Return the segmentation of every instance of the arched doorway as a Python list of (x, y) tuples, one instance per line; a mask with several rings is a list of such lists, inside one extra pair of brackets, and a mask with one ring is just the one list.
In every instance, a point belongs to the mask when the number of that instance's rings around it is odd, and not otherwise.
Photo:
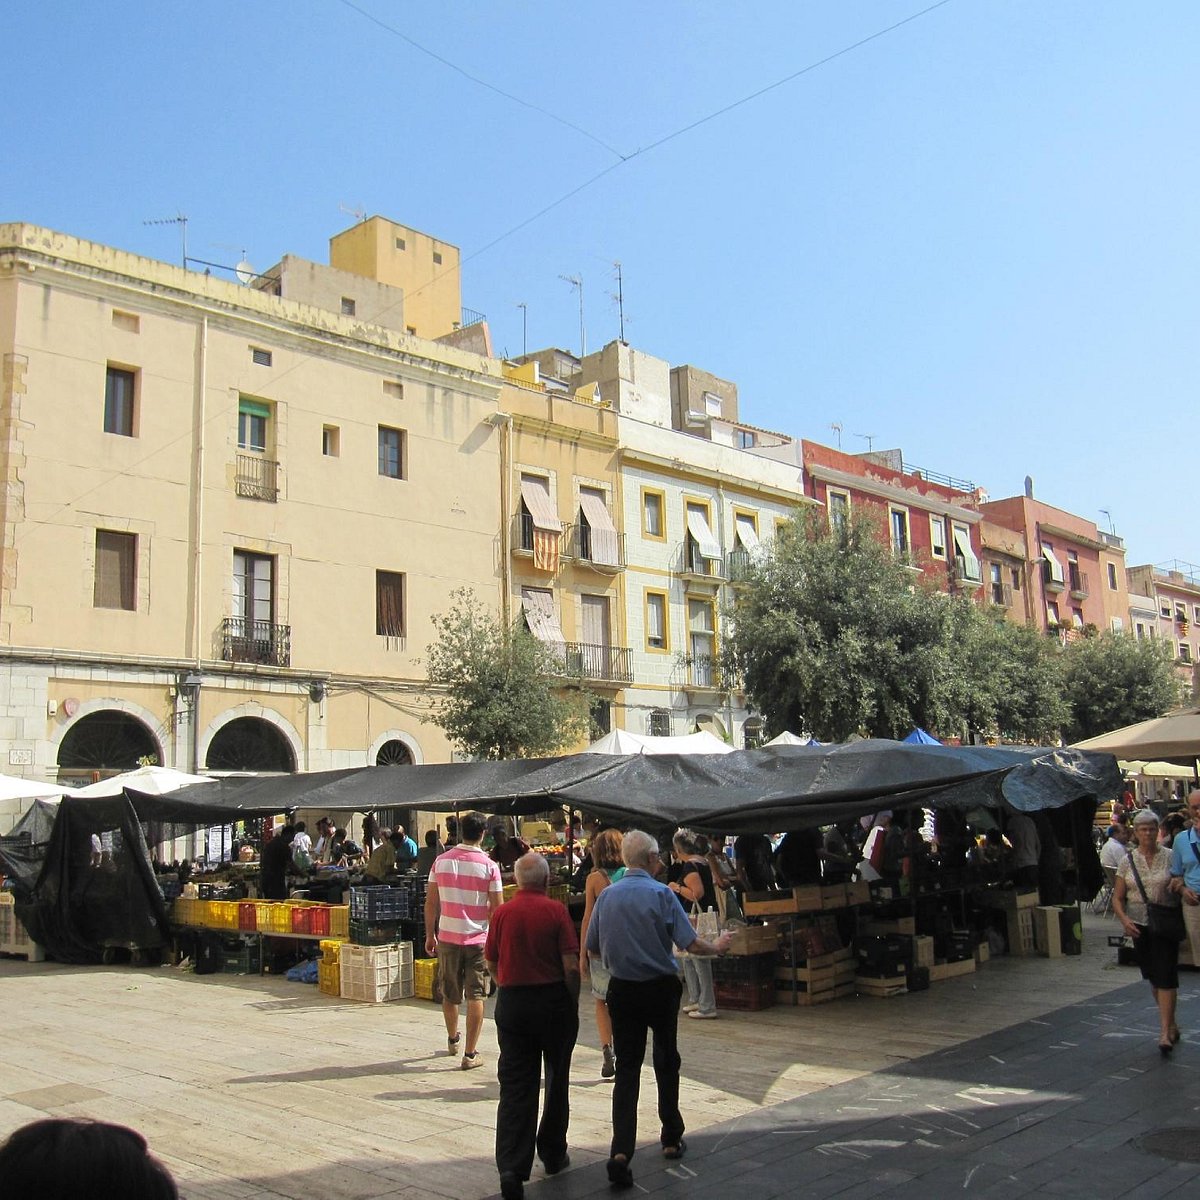
[(60, 775), (83, 776), (89, 783), (93, 772), (99, 772), (107, 775), (139, 767), (141, 760), (147, 760), (156, 765), (160, 765), (160, 748), (155, 737), (142, 721), (118, 710), (102, 710), (80, 718), (65, 734), (60, 744), (57, 759)]
[(403, 765), (412, 765), (414, 760), (411, 751), (407, 745), (398, 739), (392, 739), (385, 742), (379, 749), (376, 755), (375, 765), (380, 766)]
[(255, 717), (241, 717), (226, 723), (213, 737), (208, 748), (205, 766), (211, 770), (230, 770), (292, 773), (296, 770), (295, 758), (291, 747), (284, 735), (269, 722)]

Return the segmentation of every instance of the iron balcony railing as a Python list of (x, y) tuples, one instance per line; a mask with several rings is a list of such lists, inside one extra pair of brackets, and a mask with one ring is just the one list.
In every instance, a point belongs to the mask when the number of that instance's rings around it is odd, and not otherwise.
[(739, 547), (727, 554), (724, 561), (724, 576), (733, 584), (749, 582), (756, 564), (754, 556), (743, 547)]
[(687, 671), (687, 686), (693, 689), (726, 692), (743, 690), (741, 678), (735, 673), (726, 669), (718, 658), (708, 655), (687, 655), (684, 660)]
[(461, 307), (460, 320), (460, 328), (466, 328), (486, 321), (486, 314), (467, 307)]
[(955, 555), (953, 559), (953, 572), (957, 581), (970, 584), (977, 585), (982, 582), (982, 569), (978, 558), (971, 563), (963, 555)]
[(625, 534), (615, 533), (615, 563), (597, 562), (593, 554), (597, 535), (586, 522), (581, 521), (566, 526), (563, 542), (562, 555), (595, 566), (598, 570), (613, 571), (623, 570), (626, 564), (625, 547)]
[(277, 624), (267, 621), (236, 617), (224, 619), (222, 625), (222, 660), (229, 662), (251, 663), (285, 667), (290, 665), (290, 626)]
[(1076, 566), (1068, 566), (1068, 578), (1069, 590), (1072, 597), (1078, 599), (1086, 598), (1089, 593), (1089, 582), (1087, 573), (1080, 571)]
[(629, 648), (598, 644), (567, 642), (562, 645), (561, 658), (564, 676), (610, 682), (633, 683), (632, 656)]
[[(526, 512), (518, 512), (513, 519), (511, 537), (512, 553), (532, 554), (534, 548), (535, 527), (532, 515)], [(565, 535), (570, 527), (563, 525), (559, 551), (560, 557), (568, 557), (567, 539)]]
[(722, 582), (725, 578), (726, 563), (729, 555), (722, 559), (708, 559), (701, 554), (698, 542), (690, 536), (681, 544), (676, 555), (677, 573), (687, 576), (702, 576), (716, 583)]
[(278, 462), (253, 455), (237, 454), (235, 480), (236, 495), (273, 502), (278, 500)]

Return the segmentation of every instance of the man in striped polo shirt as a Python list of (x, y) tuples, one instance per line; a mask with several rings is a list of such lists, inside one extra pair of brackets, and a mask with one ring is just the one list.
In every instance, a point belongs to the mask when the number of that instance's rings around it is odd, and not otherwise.
[(461, 820), (462, 842), (437, 858), (429, 875), (425, 905), (426, 953), (437, 956), (449, 1055), (457, 1055), (462, 1037), (458, 1028), (460, 1003), (466, 998), (466, 1037), (460, 1066), (464, 1071), (483, 1065), (477, 1048), (484, 1018), (484, 1002), (487, 992), (487, 973), (484, 955), (489, 915), (501, 903), (503, 887), (499, 868), (479, 846), (485, 830), (484, 821), (472, 813)]

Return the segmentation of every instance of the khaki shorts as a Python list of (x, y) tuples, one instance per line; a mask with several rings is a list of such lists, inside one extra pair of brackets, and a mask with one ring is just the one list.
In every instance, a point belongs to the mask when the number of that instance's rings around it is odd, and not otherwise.
[(483, 945), (466, 945), (438, 942), (438, 967), (443, 1002), (460, 1003), (465, 996), (468, 1001), (485, 999), (488, 991), (488, 974), (485, 962)]

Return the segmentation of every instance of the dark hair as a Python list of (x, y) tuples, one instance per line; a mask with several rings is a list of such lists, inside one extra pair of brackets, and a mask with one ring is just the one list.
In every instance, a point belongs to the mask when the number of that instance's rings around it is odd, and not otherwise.
[(295, 838), (297, 831), (295, 827), (288, 825), (283, 827), (278, 836), (280, 837), (285, 844), (290, 844)]
[(346, 829), (339, 827), (334, 827), (334, 838), (344, 840), (346, 836)]
[(296, 833), (305, 832), (307, 827), (305, 822), (301, 821), (295, 824), (294, 828)]
[(167, 1168), (151, 1155), (143, 1135), (128, 1127), (89, 1120), (52, 1118), (36, 1121), (13, 1132), (0, 1148), (0, 1174), (6, 1195), (29, 1195), (44, 1200), (74, 1200), (81, 1196), (120, 1196), (124, 1200), (178, 1200), (178, 1189)]
[(473, 813), (463, 817), (461, 821), (461, 832), (463, 840), (467, 842), (474, 842), (479, 840), (482, 836), (486, 827), (483, 819)]
[(436, 846), (438, 842), (438, 836), (436, 830), (431, 829), (426, 832), (425, 837), (425, 842), (426, 846), (432, 848)]

